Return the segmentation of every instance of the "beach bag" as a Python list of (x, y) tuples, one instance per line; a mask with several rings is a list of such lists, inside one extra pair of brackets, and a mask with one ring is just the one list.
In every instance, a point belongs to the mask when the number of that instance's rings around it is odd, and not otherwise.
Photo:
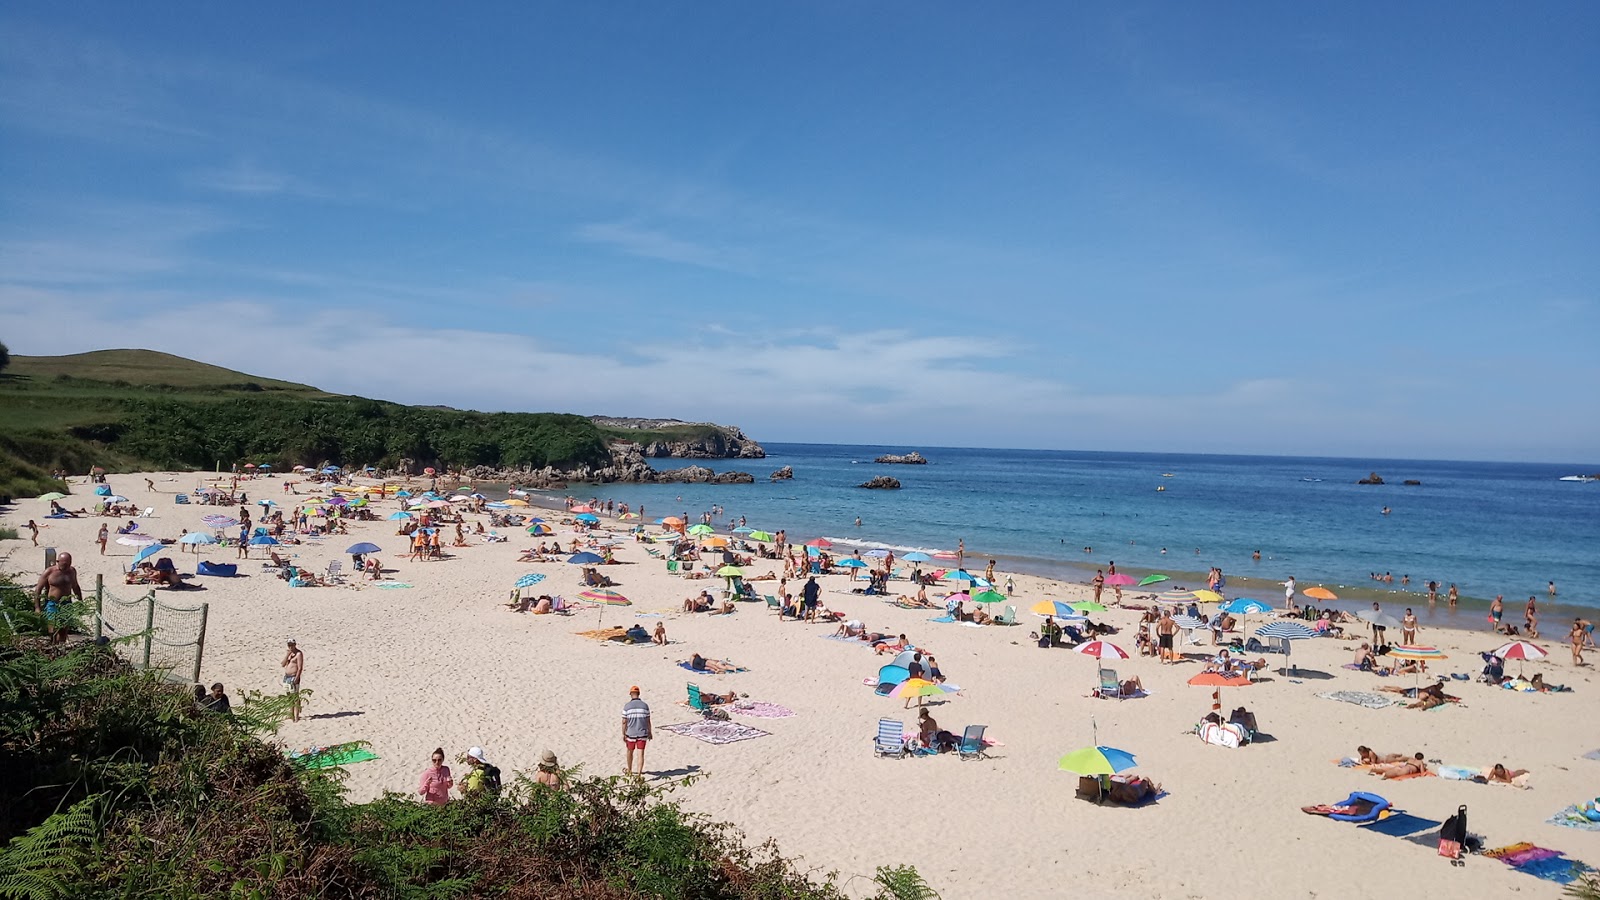
[(1458, 808), (1458, 812), (1445, 821), (1440, 831), (1438, 854), (1452, 860), (1453, 865), (1465, 864), (1461, 859), (1462, 848), (1467, 839), (1467, 807), (1463, 805)]

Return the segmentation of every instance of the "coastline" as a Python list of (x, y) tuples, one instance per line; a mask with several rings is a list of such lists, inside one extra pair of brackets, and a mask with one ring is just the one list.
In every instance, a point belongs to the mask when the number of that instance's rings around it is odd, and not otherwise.
[[(1173, 666), (1145, 657), (1100, 661), (1069, 650), (1038, 648), (1027, 636), (1042, 620), (1027, 609), (1039, 600), (1086, 600), (1088, 586), (1013, 570), (1021, 627), (962, 627), (858, 593), (846, 574), (821, 577), (825, 605), (929, 649), (960, 693), (930, 698), (927, 709), (945, 730), (983, 724), (996, 744), (978, 761), (939, 757), (884, 761), (870, 752), (879, 718), (914, 726), (918, 712), (863, 685), (888, 660), (863, 645), (827, 640), (835, 626), (780, 620), (761, 603), (742, 604), (728, 616), (682, 613), (684, 597), (724, 586), (721, 579), (688, 580), (624, 534), (634, 523), (602, 518), (602, 527), (616, 530), (618, 565), (604, 567), (632, 606), (586, 608), (569, 617), (517, 614), (504, 606), (511, 583), (526, 573), (545, 575), (538, 590), (577, 598), (579, 570), (562, 562), (518, 563), (517, 550), (537, 541), (512, 528), (505, 543), (471, 542), (435, 562), (408, 562), (395, 540), (394, 500), (382, 500), (376, 522), (351, 522), (349, 535), (277, 548), (310, 571), (324, 571), (358, 540), (384, 547), (387, 590), (357, 579), (338, 587), (295, 589), (264, 571), (257, 551), (234, 578), (195, 579), (205, 590), (156, 594), (163, 601), (211, 605), (203, 681), (276, 693), (284, 638), (292, 634), (307, 653), (308, 715), (280, 735), (289, 747), (366, 739), (380, 758), (346, 769), (353, 800), (411, 790), (431, 748), (485, 747), (505, 773), (531, 770), (546, 747), (590, 774), (617, 773), (623, 762), (615, 725), (628, 685), (640, 684), (661, 728), (695, 720), (684, 703), (686, 682), (782, 705), (792, 717), (734, 719), (763, 734), (724, 746), (659, 732), (646, 765), (657, 779), (709, 774), (678, 793), (685, 807), (779, 844), (809, 865), (865, 876), (877, 865), (912, 864), (946, 898), (1055, 896), (1060, 885), (1089, 879), (1098, 896), (1140, 898), (1234, 897), (1241, 866), (1269, 873), (1277, 896), (1325, 895), (1331, 883), (1352, 897), (1435, 892), (1456, 873), (1427, 848), (1301, 813), (1301, 805), (1334, 802), (1354, 789), (1378, 792), (1417, 817), (1439, 820), (1467, 802), (1492, 847), (1527, 839), (1594, 863), (1593, 835), (1544, 824), (1551, 813), (1592, 794), (1600, 763), (1588, 759), (1600, 694), (1593, 668), (1574, 668), (1558, 642), (1545, 640), (1553, 655), (1525, 667), (1576, 690), (1565, 694), (1523, 694), (1471, 683), (1480, 652), (1502, 642), (1480, 629), (1424, 626), (1421, 638), (1449, 655), (1436, 671), (1470, 676), (1446, 686), (1464, 702), (1435, 711), (1374, 710), (1318, 698), (1318, 692), (1409, 686), (1412, 679), (1345, 670), (1362, 635), (1296, 642), (1290, 671), (1278, 655), (1255, 685), (1223, 692), (1225, 709), (1247, 705), (1271, 739), (1236, 750), (1207, 746), (1187, 731), (1211, 705), (1211, 689), (1187, 685), (1213, 650), (1204, 641)], [(1095, 743), (1126, 749), (1167, 794), (1137, 810), (1075, 800), (1076, 777), (1057, 768), (1062, 753)], [(1390, 783), (1331, 763), (1363, 742), (1385, 752), (1420, 752), (1447, 763), (1478, 766), (1503, 761), (1535, 772), (1531, 791), (1430, 778)], [(112, 542), (103, 557), (92, 542), (96, 529), (122, 520), (92, 517), (50, 521), (39, 550), (12, 540), (8, 569), (35, 574), (46, 545), (74, 551), (83, 582), (103, 573), (117, 595), (132, 596), (119, 577), (135, 550)], [(156, 473), (157, 492), (147, 493), (139, 475), (111, 475), (115, 489), (157, 515), (136, 521), (144, 531), (169, 538), (230, 507), (175, 505), (173, 497), (212, 473)], [(1557, 898), (1559, 888), (1474, 859), (1469, 893)], [(586, 638), (596, 626), (663, 623), (673, 644), (624, 646)], [(1124, 702), (1089, 697), (1101, 666), (1142, 680), (1149, 696)], [(909, 841), (888, 823), (908, 802), (939, 829), (940, 841)], [(1120, 629), (1108, 639), (1132, 653), (1136, 611), (1114, 608), (1091, 617)], [(676, 664), (696, 652), (749, 668), (737, 675), (694, 675)], [(1164, 866), (1129, 860), (1125, 849), (1160, 833)], [(186, 573), (201, 559), (233, 563), (234, 550), (171, 554)], [(1250, 810), (1229, 818), (1228, 842), (1192, 823), (1214, 820), (1218, 809)], [(246, 482), (252, 501), (281, 497), (281, 478)], [(46, 504), (30, 499), (5, 512), (7, 526), (39, 516)], [(560, 512), (562, 495), (541, 494), (524, 513)]]

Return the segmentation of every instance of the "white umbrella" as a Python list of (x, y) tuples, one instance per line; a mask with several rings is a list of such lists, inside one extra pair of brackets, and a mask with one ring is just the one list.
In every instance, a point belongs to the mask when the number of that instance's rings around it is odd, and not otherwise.
[(159, 539), (149, 535), (129, 534), (117, 538), (116, 543), (127, 546), (140, 547), (155, 543), (159, 543)]

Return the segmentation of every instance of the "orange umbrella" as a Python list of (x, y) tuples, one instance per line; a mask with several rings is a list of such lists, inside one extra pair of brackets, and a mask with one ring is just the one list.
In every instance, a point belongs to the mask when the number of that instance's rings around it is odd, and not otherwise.
[(1220, 712), (1221, 708), (1220, 697), (1220, 688), (1224, 686), (1235, 687), (1247, 686), (1253, 683), (1248, 677), (1241, 675), (1231, 675), (1215, 672), (1198, 674), (1187, 681), (1189, 685), (1214, 687), (1212, 712)]
[(712, 536), (704, 539), (704, 544), (709, 546), (718, 547), (726, 547), (729, 543), (726, 538), (718, 536)]
[(684, 525), (684, 520), (678, 517), (667, 517), (661, 520), (661, 524), (668, 525)]
[(1308, 589), (1303, 592), (1304, 596), (1315, 599), (1327, 601), (1333, 601), (1339, 599), (1338, 596), (1331, 591), (1320, 586), (1316, 586)]

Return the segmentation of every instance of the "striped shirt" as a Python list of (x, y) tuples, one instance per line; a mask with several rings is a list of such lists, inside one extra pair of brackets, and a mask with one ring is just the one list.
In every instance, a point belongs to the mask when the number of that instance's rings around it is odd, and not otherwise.
[(623, 716), (626, 722), (625, 734), (626, 738), (634, 740), (646, 739), (650, 733), (650, 706), (639, 698), (633, 698), (624, 705)]

